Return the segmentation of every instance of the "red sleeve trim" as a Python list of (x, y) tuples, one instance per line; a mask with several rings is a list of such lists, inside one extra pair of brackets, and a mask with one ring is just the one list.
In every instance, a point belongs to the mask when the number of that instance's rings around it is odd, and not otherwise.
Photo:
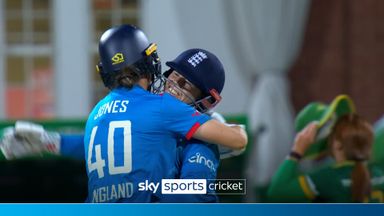
[(186, 135), (186, 139), (189, 140), (191, 139), (193, 135), (200, 126), (200, 123), (198, 122), (196, 122), (191, 128)]

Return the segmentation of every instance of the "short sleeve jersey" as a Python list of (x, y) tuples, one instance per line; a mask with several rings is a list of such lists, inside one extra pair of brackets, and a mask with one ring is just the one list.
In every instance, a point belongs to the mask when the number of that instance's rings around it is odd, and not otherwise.
[(135, 85), (132, 89), (120, 88), (113, 90), (102, 100), (97, 104), (90, 114), (86, 126), (84, 141), (86, 166), (88, 174), (88, 202), (156, 202), (161, 191), (157, 190), (149, 183), (160, 184), (162, 178), (174, 178), (176, 174), (176, 141), (181, 138), (190, 139), (199, 126), (210, 120), (209, 116), (200, 113), (190, 106), (181, 102), (169, 94), (157, 95), (151, 93)]

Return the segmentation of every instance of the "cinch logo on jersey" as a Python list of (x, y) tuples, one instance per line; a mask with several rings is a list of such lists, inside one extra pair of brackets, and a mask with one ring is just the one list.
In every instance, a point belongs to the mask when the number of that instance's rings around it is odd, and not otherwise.
[(195, 67), (203, 61), (203, 60), (208, 58), (206, 54), (203, 52), (199, 51), (199, 52), (195, 54), (187, 60), (193, 67)]
[(200, 154), (200, 152), (197, 152), (196, 154), (188, 159), (188, 162), (193, 163), (202, 164), (206, 166), (213, 172), (217, 171), (216, 170), (216, 169), (215, 165), (213, 161), (208, 159)]

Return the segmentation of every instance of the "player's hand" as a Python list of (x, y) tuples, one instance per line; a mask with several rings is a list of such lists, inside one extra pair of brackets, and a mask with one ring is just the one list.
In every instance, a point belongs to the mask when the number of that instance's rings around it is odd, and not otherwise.
[(19, 158), (27, 156), (36, 156), (40, 155), (45, 152), (49, 152), (51, 153), (58, 154), (60, 150), (60, 134), (53, 132), (48, 132), (40, 125), (29, 122), (21, 121), (17, 121), (14, 127), (10, 127), (3, 130), (3, 137), (0, 144), (0, 148), (7, 159), (12, 159)]
[[(240, 150), (234, 150), (227, 147), (221, 146), (223, 145), (218, 145), (218, 149), (220, 154), (220, 159), (225, 159), (237, 156), (241, 154), (245, 151), (245, 148)], [(212, 111), (209, 111), (208, 114), (214, 119), (222, 123), (232, 127), (237, 126), (235, 127), (239, 126), (245, 129), (245, 126), (243, 125), (227, 124), (225, 118), (220, 113)]]
[(309, 124), (296, 135), (295, 140), (294, 147), (293, 145), (292, 151), (293, 151), (300, 154), (300, 155), (304, 155), (305, 151), (307, 150), (310, 145), (314, 143), (316, 135), (318, 128), (318, 124), (317, 122), (313, 122)]
[[(239, 150), (235, 150), (219, 145), (218, 147), (220, 155), (220, 159), (225, 159), (230, 158), (241, 155), (245, 150), (245, 148)], [(228, 124), (226, 123), (227, 126), (233, 127), (237, 127), (242, 131), (245, 133), (245, 125), (239, 124)]]
[(219, 147), (220, 159), (225, 159), (230, 158), (241, 155), (245, 150), (245, 148), (240, 150), (233, 150), (226, 147), (222, 147), (220, 144)]
[(212, 111), (209, 111), (207, 114), (209, 115), (214, 119), (222, 123), (226, 123), (226, 121), (224, 117), (220, 113)]

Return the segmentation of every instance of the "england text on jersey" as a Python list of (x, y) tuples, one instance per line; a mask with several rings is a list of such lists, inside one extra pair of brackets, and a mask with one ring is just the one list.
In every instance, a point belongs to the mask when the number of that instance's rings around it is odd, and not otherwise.
[(93, 190), (92, 197), (92, 202), (97, 203), (102, 202), (106, 202), (115, 201), (119, 199), (130, 198), (133, 194), (133, 184), (130, 182), (125, 182), (127, 183), (123, 183), (117, 184), (118, 185), (112, 184), (107, 186), (96, 188), (98, 189)]

